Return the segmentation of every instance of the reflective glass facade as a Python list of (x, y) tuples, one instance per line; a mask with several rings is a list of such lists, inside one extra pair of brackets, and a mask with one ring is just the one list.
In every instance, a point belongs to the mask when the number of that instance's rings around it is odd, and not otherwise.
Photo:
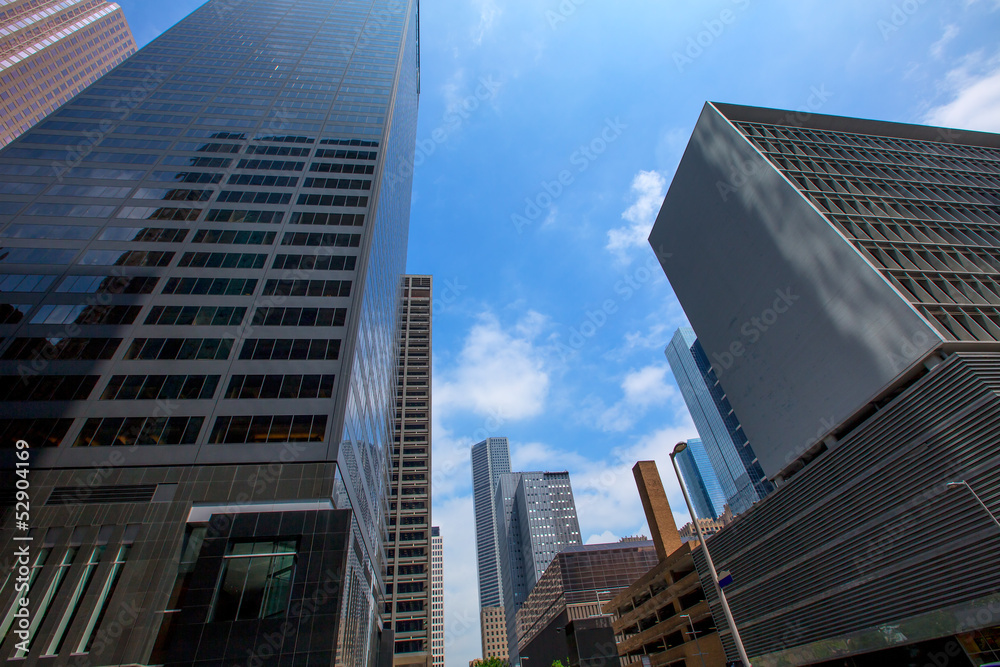
[[(743, 512), (773, 489), (773, 484), (767, 480), (720, 383), (692, 329), (680, 328), (664, 351), (699, 434), (725, 498), (735, 515)], [(699, 515), (706, 518), (712, 515)]]
[(578, 519), (568, 472), (521, 472), (501, 475), (496, 488), (494, 501), (505, 621), (507, 626), (508, 658), (514, 665), (519, 659), (517, 651), (516, 614), (543, 573), (558, 553), (569, 547), (582, 544)]
[(476, 545), (478, 581), (481, 608), (501, 605), (503, 599), (500, 578), (498, 539), (494, 506), (494, 493), (501, 476), (511, 470), (508, 442), (506, 438), (488, 438), (473, 446), (471, 450), (471, 462), (473, 482), (473, 500), (476, 528)]
[[(211, 0), (85, 90), (0, 152), (0, 448), (25, 438), (34, 450), (38, 493), (89, 486), (95, 465), (116, 470), (99, 478), (102, 496), (135, 503), (135, 511), (170, 514), (143, 522), (134, 550), (158, 542), (159, 578), (173, 582), (190, 510), (202, 520), (253, 510), (279, 529), (283, 507), (351, 513), (336, 525), (348, 535), (336, 562), (336, 609), (324, 608), (324, 638), (287, 643), (274, 651), (348, 665), (371, 664), (382, 625), (384, 545), (396, 396), (397, 316), (406, 249), (418, 88), (416, 0)], [(127, 594), (148, 595), (138, 624), (155, 637), (170, 599), (172, 591), (142, 591), (123, 585)], [(161, 656), (167, 662), (226, 659), (253, 640), (233, 632), (223, 646)], [(308, 528), (292, 528), (294, 535), (266, 535), (259, 521), (256, 538), (300, 537), (296, 567), (306, 567)], [(121, 662), (147, 663), (148, 647), (131, 647)], [(135, 494), (148, 486), (163, 505)], [(337, 532), (313, 522), (317, 535)], [(182, 611), (183, 623), (197, 624), (195, 617)], [(132, 581), (126, 561), (121, 581)]]
[(723, 513), (725, 508), (725, 498), (707, 453), (700, 438), (689, 438), (687, 442), (687, 447), (678, 454), (676, 458), (687, 488), (691, 501), (698, 518), (718, 519)]

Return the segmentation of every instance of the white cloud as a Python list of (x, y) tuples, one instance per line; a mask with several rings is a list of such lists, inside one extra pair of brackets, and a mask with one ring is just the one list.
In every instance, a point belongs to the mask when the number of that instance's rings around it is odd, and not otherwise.
[(481, 44), (486, 34), (491, 31), (496, 20), (501, 13), (501, 11), (495, 0), (478, 0), (479, 19), (479, 23), (473, 30), (473, 41), (477, 46)]
[(436, 411), (443, 417), (458, 410), (466, 410), (501, 423), (535, 416), (543, 412), (549, 390), (549, 377), (542, 354), (534, 345), (534, 339), (545, 326), (545, 317), (532, 311), (521, 318), (515, 326), (505, 330), (493, 313), (484, 313), (468, 333), (455, 367), (436, 370), (433, 389)]
[(925, 115), (925, 121), (933, 125), (945, 127), (954, 127), (989, 132), (1000, 132), (1000, 57), (980, 65), (978, 56), (973, 55), (965, 60), (963, 64), (949, 72), (944, 84), (952, 101), (933, 108)]
[(645, 414), (650, 407), (667, 403), (676, 396), (676, 390), (666, 381), (669, 368), (664, 362), (628, 372), (621, 384), (623, 397), (599, 416), (597, 422), (598, 427), (606, 431), (624, 431), (630, 428), (638, 418)]
[(584, 542), (584, 544), (601, 544), (618, 542), (620, 538), (616, 534), (609, 530), (605, 530), (603, 533), (590, 535)]
[(666, 180), (658, 171), (640, 171), (634, 178), (631, 185), (631, 194), (634, 201), (622, 214), (622, 218), (631, 224), (607, 231), (608, 241), (606, 248), (624, 262), (628, 261), (627, 251), (633, 248), (644, 246), (665, 194)]
[(544, 443), (538, 442), (521, 443), (511, 442), (510, 449), (512, 470), (521, 471), (541, 470), (546, 471), (559, 471), (574, 468), (585, 467), (590, 464), (587, 459), (575, 452), (569, 452), (556, 449)]
[(583, 535), (603, 537), (606, 532), (616, 535), (649, 534), (631, 468), (640, 460), (652, 460), (656, 462), (678, 528), (688, 521), (688, 513), (669, 456), (677, 442), (698, 436), (689, 419), (685, 422), (668, 426), (641, 437), (629, 446), (617, 449), (605, 460), (592, 462), (586, 467), (570, 466), (571, 481)]
[(959, 34), (959, 29), (955, 24), (950, 24), (946, 26), (942, 37), (931, 45), (930, 51), (933, 57), (937, 58), (941, 58), (947, 45)]

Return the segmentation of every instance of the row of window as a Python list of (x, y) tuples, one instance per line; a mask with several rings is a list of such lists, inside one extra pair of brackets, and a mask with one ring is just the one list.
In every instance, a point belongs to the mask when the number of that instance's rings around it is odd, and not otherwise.
[(291, 214), (290, 224), (303, 224), (333, 226), (363, 226), (364, 220), (364, 214), (305, 212), (295, 212)]
[(258, 280), (237, 278), (230, 279), (192, 278), (169, 278), (162, 291), (163, 294), (178, 294), (246, 296), (253, 295)]
[(199, 432), (204, 421), (204, 417), (159, 417), (95, 418), (87, 419), (73, 446), (134, 446), (195, 444)]
[(328, 270), (354, 270), (356, 265), (356, 256), (327, 255), (323, 256), (309, 255), (291, 255), (277, 254), (274, 259), (273, 268), (278, 269)]
[(260, 269), (265, 267), (267, 255), (254, 253), (228, 253), (191, 252), (183, 254), (178, 263), (178, 267), (213, 268), (227, 268)]
[(8, 360), (29, 360), (38, 359), (61, 360), (104, 360), (111, 359), (122, 341), (122, 338), (15, 338), (11, 345), (5, 351), (1, 359)]
[(41, 401), (86, 400), (100, 378), (96, 375), (17, 375), (0, 376), (0, 401)]
[(359, 247), (361, 235), (355, 234), (317, 233), (297, 232), (291, 232), (283, 235), (280, 245), (324, 247)]
[(115, 325), (132, 324), (141, 310), (141, 306), (95, 306), (61, 304), (57, 305), (42, 305), (31, 319), (30, 324), (71, 324), (91, 325), (110, 324)]
[(256, 310), (252, 319), (252, 325), (257, 326), (343, 326), (346, 320), (346, 308), (305, 308), (291, 307), (287, 308), (273, 307), (261, 307)]
[(101, 396), (101, 400), (133, 400), (210, 399), (214, 397), (220, 376), (216, 375), (113, 375)]
[(238, 359), (269, 360), (338, 360), (342, 340), (336, 339), (249, 339), (244, 342)]
[(123, 358), (129, 360), (223, 360), (228, 358), (232, 348), (233, 339), (211, 338), (138, 338), (133, 340)]
[(352, 282), (348, 280), (282, 280), (268, 279), (265, 284), (263, 294), (269, 296), (273, 295), (286, 296), (311, 296), (346, 297), (350, 296)]
[(335, 375), (277, 375), (233, 375), (224, 398), (231, 399), (267, 399), (332, 398), (335, 379)]
[(327, 415), (287, 415), (225, 416), (217, 418), (209, 439), (209, 444), (232, 444), (278, 442), (322, 442), (326, 429)]
[(202, 307), (190, 306), (153, 306), (145, 319), (145, 324), (158, 325), (196, 325), (219, 326), (235, 326), (241, 323), (246, 312), (246, 308), (240, 307), (222, 307), (206, 306)]

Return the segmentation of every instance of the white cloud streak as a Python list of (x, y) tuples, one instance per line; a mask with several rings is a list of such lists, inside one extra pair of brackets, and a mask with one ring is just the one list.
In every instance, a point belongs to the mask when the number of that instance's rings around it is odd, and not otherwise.
[(633, 179), (630, 190), (633, 202), (622, 214), (622, 218), (631, 224), (607, 231), (608, 239), (606, 249), (614, 254), (623, 262), (628, 262), (628, 250), (644, 246), (665, 194), (666, 180), (658, 171), (640, 171)]

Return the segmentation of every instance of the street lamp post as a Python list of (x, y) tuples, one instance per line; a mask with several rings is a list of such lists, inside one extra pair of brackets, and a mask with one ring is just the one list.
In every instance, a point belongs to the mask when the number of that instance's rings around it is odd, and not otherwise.
[(751, 663), (745, 650), (723, 588), (719, 584), (719, 578), (708, 548), (705, 538), (693, 508), (676, 460), (676, 455), (688, 447), (686, 442), (679, 442), (669, 455), (682, 491), (689, 513), (695, 526), (698, 536), (709, 570), (712, 579), (714, 583), (736, 647), (742, 661), (744, 665), (750, 667)]
[(965, 486), (986, 512), (997, 525), (1000, 529), (1000, 522), (994, 514), (990, 510), (967, 481), (963, 480), (952, 482), (946, 484), (947, 487), (952, 487)]
[(688, 614), (682, 614), (681, 617), (688, 617), (691, 627), (692, 635), (695, 641), (698, 652), (699, 658), (703, 667), (705, 666), (703, 655), (700, 648), (700, 644), (697, 637), (697, 633), (693, 622), (693, 618)]

